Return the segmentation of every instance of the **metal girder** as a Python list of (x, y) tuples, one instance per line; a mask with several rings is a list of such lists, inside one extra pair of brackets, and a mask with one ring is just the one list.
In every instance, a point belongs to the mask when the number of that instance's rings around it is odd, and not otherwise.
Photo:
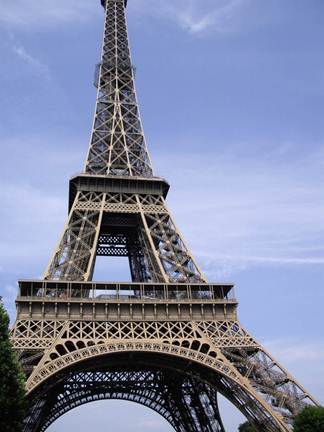
[[(200, 382), (194, 377), (187, 373), (182, 373), (169, 369), (139, 365), (132, 367), (125, 365), (121, 367), (102, 365), (83, 371), (76, 371), (68, 373), (55, 385), (45, 390), (31, 402), (30, 416), (25, 424), (25, 432), (32, 432), (36, 425), (40, 432), (45, 431), (47, 427), (62, 415), (80, 405), (94, 401), (113, 399), (120, 399), (135, 402), (151, 408), (166, 419), (177, 432), (198, 432), (203, 431), (210, 432), (214, 431), (219, 432), (224, 431), (219, 414), (217, 402), (217, 392), (214, 388)], [(40, 409), (38, 402), (40, 398), (44, 401)]]
[(125, 5), (123, 0), (108, 0), (104, 3), (106, 13), (101, 62), (99, 68), (98, 94), (92, 133), (85, 171), (91, 174), (111, 174), (115, 175), (151, 177), (153, 173), (150, 160), (140, 119), (135, 89), (132, 62), (131, 62), (125, 16)]
[[(134, 70), (130, 56), (125, 15), (126, 0), (101, 0), (106, 12), (101, 63), (98, 68), (98, 92), (92, 133), (84, 172), (70, 180), (69, 215), (62, 235), (41, 281), (21, 281), (17, 304), (17, 318), (12, 330), (11, 339), (27, 377), (27, 389), (30, 408), (23, 432), (42, 432), (60, 416), (74, 407), (99, 399), (126, 399), (148, 406), (166, 418), (177, 432), (224, 432), (217, 405), (217, 392), (221, 393), (230, 401), (262, 432), (289, 432), (295, 415), (306, 405), (317, 405), (316, 401), (239, 323), (236, 312), (237, 306), (232, 284), (208, 284), (179, 231), (165, 203), (169, 186), (165, 180), (154, 176), (140, 120), (134, 82)], [(131, 283), (91, 282), (97, 256), (128, 256), (132, 279)]]
[[(138, 251), (134, 256), (130, 256), (133, 280), (137, 281), (141, 276), (143, 281), (164, 282), (189, 282), (193, 283), (206, 281), (205, 277), (192, 256), (172, 218), (162, 195), (129, 193), (125, 192), (117, 193), (108, 192), (106, 187), (105, 192), (92, 192), (80, 190), (77, 193), (60, 241), (47, 269), (44, 278), (51, 280), (77, 280), (84, 281), (91, 280), (97, 253), (103, 251), (100, 247), (100, 237), (111, 231), (117, 232), (122, 237), (129, 238), (130, 230), (136, 231), (137, 251), (141, 250), (141, 255)], [(97, 181), (94, 175), (93, 182)]]
[[(44, 319), (49, 306), (40, 297), (35, 308), (18, 308), (19, 315), (12, 332), (12, 342), (20, 357), (28, 378), (27, 387), (30, 397), (38, 399), (38, 391), (54, 382), (75, 367), (83, 367), (84, 362), (94, 362), (102, 358), (112, 358), (119, 353), (133, 353), (133, 364), (137, 365), (135, 357), (136, 353), (153, 354), (157, 365), (160, 357), (180, 359), (190, 361), (190, 369), (198, 365), (204, 368), (203, 376), (208, 385), (216, 385), (217, 389), (238, 407), (256, 426), (261, 431), (289, 431), (292, 418), (307, 404), (317, 403), (241, 326), (238, 321), (230, 321), (221, 305), (215, 316), (220, 316), (222, 308), (224, 317), (209, 321), (203, 319), (197, 322), (190, 314), (190, 307), (185, 310), (182, 304), (181, 319), (176, 319), (176, 311), (180, 305), (170, 310), (169, 320), (151, 319), (146, 315), (134, 321), (132, 309), (124, 309), (118, 321), (108, 321), (98, 313), (90, 317), (85, 306), (87, 302), (93, 307), (95, 299), (82, 299), (82, 308), (78, 309), (79, 319), (71, 309), (66, 312), (55, 302), (51, 320)], [(120, 311), (121, 299), (114, 303), (106, 299), (103, 304)], [(67, 297), (60, 302), (66, 303), (75, 302), (76, 296), (72, 294), (71, 298)], [(17, 300), (30, 306), (31, 298)], [(188, 367), (177, 368), (177, 373), (186, 371)], [(200, 409), (208, 407), (202, 399)], [(207, 305), (207, 300), (201, 299), (200, 305)], [(36, 319), (42, 309), (44, 317)], [(61, 320), (55, 319), (55, 314), (61, 315)], [(224, 300), (228, 309), (231, 303)], [(28, 315), (36, 316), (31, 320)], [(100, 296), (98, 302), (103, 305)], [(43, 306), (39, 308), (39, 300)]]

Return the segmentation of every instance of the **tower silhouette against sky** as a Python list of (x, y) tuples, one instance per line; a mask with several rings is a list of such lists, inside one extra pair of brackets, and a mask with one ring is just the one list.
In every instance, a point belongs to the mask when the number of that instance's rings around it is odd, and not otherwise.
[[(306, 405), (318, 404), (286, 370), (282, 368), (258, 342), (243, 329), (237, 319), (237, 305), (233, 285), (208, 282), (185, 243), (165, 203), (169, 185), (164, 179), (154, 175), (141, 124), (134, 84), (134, 70), (130, 56), (125, 15), (126, 0), (101, 0), (105, 13), (105, 21), (102, 56), (97, 72), (97, 101), (88, 154), (83, 172), (71, 178), (69, 190), (69, 215), (62, 234), (42, 280), (20, 280), (17, 301), (17, 318), (12, 331), (12, 340), (26, 374), (29, 408), (24, 427), (24, 432), (43, 431), (60, 416), (79, 405), (101, 399), (125, 399), (148, 406), (164, 417), (177, 431), (225, 431), (216, 402), (219, 392), (230, 401), (261, 431), (290, 431), (293, 417)], [(132, 282), (110, 282), (108, 266), (106, 283), (92, 281), (97, 256), (128, 258)]]

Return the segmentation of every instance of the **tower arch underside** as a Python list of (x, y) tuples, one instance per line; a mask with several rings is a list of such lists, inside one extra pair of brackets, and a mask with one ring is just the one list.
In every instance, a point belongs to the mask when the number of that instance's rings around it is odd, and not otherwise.
[[(43, 420), (37, 430), (41, 432), (45, 430), (61, 416), (79, 406), (96, 401), (105, 400), (122, 400), (136, 403), (151, 409), (164, 418), (177, 432), (196, 431), (201, 430), (201, 415), (206, 416), (203, 420), (206, 431), (225, 432), (219, 415), (217, 400), (217, 390), (201, 380), (196, 376), (176, 367), (164, 364), (160, 366), (151, 358), (147, 356), (141, 358), (133, 353), (99, 358), (95, 363), (86, 361), (73, 368), (69, 368), (61, 378), (53, 384), (49, 384), (52, 400), (43, 416)], [(199, 387), (204, 394), (204, 399), (196, 398), (195, 392)], [(211, 404), (208, 413), (204, 412), (206, 400)]]
[[(290, 430), (289, 426), (263, 401), (261, 396), (251, 387), (247, 379), (244, 383), (239, 375), (234, 373), (220, 353), (212, 351), (206, 352), (176, 345), (172, 346), (162, 343), (119, 342), (121, 343), (100, 344), (75, 350), (50, 361), (39, 370), (38, 376), (31, 376), (29, 382), (29, 397), (31, 405), (30, 430), (40, 432), (45, 431), (50, 424), (67, 412), (76, 407), (89, 402), (106, 399), (123, 399), (141, 404), (152, 409), (165, 418), (176, 431), (187, 432), (211, 431), (225, 432), (218, 409), (217, 394), (221, 394), (232, 403), (261, 431), (277, 432)], [(39, 422), (36, 428), (33, 420), (33, 411)]]
[[(43, 421), (38, 430), (41, 432), (45, 431), (50, 425), (62, 416), (72, 410), (80, 406), (97, 401), (110, 400), (120, 400), (137, 403), (151, 409), (161, 416), (177, 431), (185, 431), (183, 420), (177, 408), (176, 402), (172, 400), (167, 400), (163, 391), (163, 379), (169, 378), (164, 376), (163, 372), (151, 369), (137, 368), (137, 370), (127, 370), (105, 365), (86, 371), (69, 371), (58, 387), (54, 387), (54, 391), (55, 395), (60, 394), (61, 398), (57, 397), (46, 413)], [(160, 384), (161, 388), (157, 385)]]

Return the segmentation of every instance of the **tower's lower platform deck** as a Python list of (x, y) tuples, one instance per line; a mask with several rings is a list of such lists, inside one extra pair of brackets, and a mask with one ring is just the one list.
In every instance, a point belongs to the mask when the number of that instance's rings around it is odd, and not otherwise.
[(207, 319), (218, 320), (236, 320), (236, 314), (237, 302), (234, 296), (234, 286), (230, 284), (219, 284), (137, 283), (87, 282), (34, 280), (24, 280), (19, 282), (19, 294), (16, 301), (18, 318), (65, 319), (126, 320), (124, 319), (137, 320), (157, 319), (162, 320), (203, 320)]

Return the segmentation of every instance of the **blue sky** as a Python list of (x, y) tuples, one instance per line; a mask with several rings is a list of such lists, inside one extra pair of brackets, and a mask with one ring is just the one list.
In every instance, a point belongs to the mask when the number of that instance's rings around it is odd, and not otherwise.
[[(128, 19), (139, 100), (146, 135), (156, 174), (166, 177), (171, 184), (168, 203), (196, 258), (211, 281), (235, 281), (241, 322), (259, 340), (323, 403), (324, 397), (323, 283), (324, 279), (324, 127), (323, 122), (324, 92), (323, 27), (324, 3), (320, 0), (128, 0)], [(1, 184), (1, 292), (13, 317), (17, 278), (40, 278), (54, 247), (66, 218), (68, 177), (82, 169), (87, 149), (95, 100), (95, 90), (92, 84), (95, 64), (99, 62), (103, 12), (97, 0), (1, 0), (0, 14), (1, 96), (0, 134), (2, 151), (0, 176)], [(122, 419), (126, 420), (118, 430), (169, 431), (169, 425), (145, 408), (119, 402), (89, 404), (72, 412), (55, 423), (49, 431), (64, 432), (78, 421), (78, 431), (88, 430), (88, 419), (96, 417), (98, 429), (109, 420), (115, 432)], [(234, 432), (240, 419), (225, 403), (224, 410), (229, 432)], [(109, 272), (108, 279), (119, 276)], [(128, 416), (121, 416), (126, 408)]]

